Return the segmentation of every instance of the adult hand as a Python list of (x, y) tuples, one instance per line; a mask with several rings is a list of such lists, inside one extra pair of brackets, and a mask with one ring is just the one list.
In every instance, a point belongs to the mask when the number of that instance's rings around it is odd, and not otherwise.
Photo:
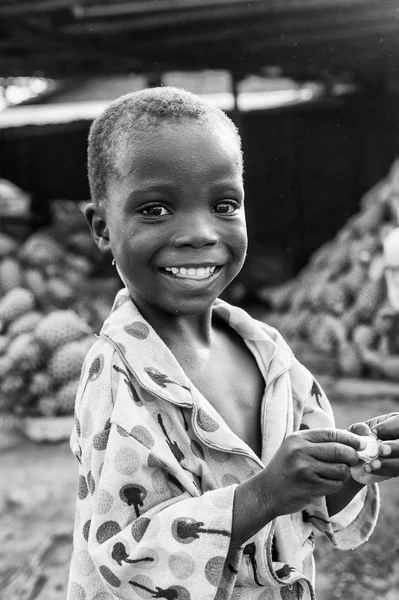
[(302, 510), (316, 498), (333, 494), (339, 491), (351, 476), (350, 468), (359, 462), (357, 451), (364, 449), (366, 444), (365, 440), (350, 431), (337, 429), (315, 429), (296, 432), (287, 437), (267, 467), (263, 471), (264, 486), (263, 491), (266, 503), (273, 508), (273, 517), (298, 512)]

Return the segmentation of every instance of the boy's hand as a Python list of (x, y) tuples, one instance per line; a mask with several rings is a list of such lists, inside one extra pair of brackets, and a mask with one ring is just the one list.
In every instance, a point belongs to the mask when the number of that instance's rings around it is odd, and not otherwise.
[(359, 436), (349, 431), (336, 429), (319, 429), (295, 432), (287, 437), (267, 467), (263, 471), (265, 479), (265, 487), (263, 492), (267, 503), (273, 507), (273, 513), (274, 517), (301, 511), (316, 498), (336, 493), (343, 487), (344, 482), (350, 479), (351, 473), (350, 468), (359, 462), (357, 451), (365, 448), (365, 442)]
[(372, 461), (369, 465), (365, 465), (365, 470), (369, 473), (371, 478), (367, 483), (374, 481), (380, 481), (399, 476), (399, 413), (389, 413), (389, 414), (377, 416), (362, 423), (355, 423), (348, 430), (359, 435), (369, 435), (374, 432), (378, 439), (384, 442), (380, 444), (379, 451), (379, 457)]

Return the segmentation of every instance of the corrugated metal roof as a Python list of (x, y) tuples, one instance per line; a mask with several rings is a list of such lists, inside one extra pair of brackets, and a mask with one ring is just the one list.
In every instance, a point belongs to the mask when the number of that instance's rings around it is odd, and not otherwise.
[(233, 70), (239, 78), (243, 73), (256, 72), (261, 66), (280, 64), (289, 72), (306, 75), (327, 70), (354, 70), (373, 76), (399, 53), (399, 8), (397, 0), (282, 0), (141, 0), (137, 1), (83, 0), (2, 0), (0, 7), (0, 75), (4, 77), (22, 75), (29, 76), (38, 71), (50, 77), (61, 78), (101, 74), (211, 68)]
[(31, 75), (38, 70), (51, 77), (87, 76), (97, 74), (160, 71), (175, 69), (226, 69), (234, 71), (238, 77), (266, 65), (283, 64), (286, 70), (306, 75), (324, 70), (354, 70), (374, 75), (399, 52), (399, 8), (397, 0), (282, 0), (140, 0), (136, 1), (84, 0), (2, 0), (0, 7), (0, 74), (4, 76)]

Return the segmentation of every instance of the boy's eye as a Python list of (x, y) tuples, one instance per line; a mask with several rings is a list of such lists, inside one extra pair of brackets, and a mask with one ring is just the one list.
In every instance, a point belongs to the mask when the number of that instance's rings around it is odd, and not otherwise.
[(158, 217), (164, 216), (170, 214), (170, 211), (165, 207), (161, 205), (157, 204), (158, 205), (153, 205), (145, 207), (140, 211), (143, 214), (147, 216)]
[(214, 207), (213, 211), (219, 214), (232, 214), (237, 211), (239, 207), (237, 203), (232, 201), (222, 201), (224, 202), (220, 202)]

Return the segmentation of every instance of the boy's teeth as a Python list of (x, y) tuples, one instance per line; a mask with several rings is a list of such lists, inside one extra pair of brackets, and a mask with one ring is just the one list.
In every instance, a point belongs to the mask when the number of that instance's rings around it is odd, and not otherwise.
[(166, 267), (165, 270), (172, 273), (178, 277), (199, 278), (206, 278), (210, 276), (215, 270), (216, 266), (201, 267), (197, 268), (189, 267)]

